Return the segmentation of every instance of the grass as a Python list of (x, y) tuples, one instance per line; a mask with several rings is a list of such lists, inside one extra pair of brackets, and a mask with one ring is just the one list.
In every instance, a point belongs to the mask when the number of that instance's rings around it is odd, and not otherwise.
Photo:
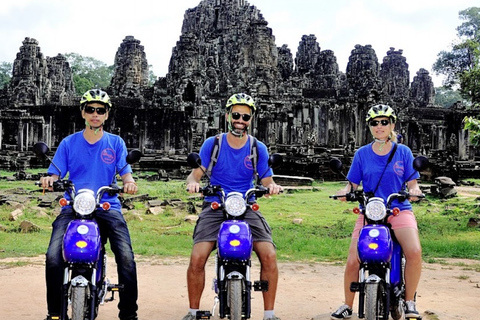
[[(310, 261), (314, 262), (327, 261), (337, 262), (346, 260), (351, 232), (357, 216), (351, 212), (356, 204), (332, 200), (328, 197), (344, 186), (343, 182), (315, 183), (313, 189), (301, 190), (289, 190), (281, 195), (259, 199), (260, 209), (273, 231), (274, 240), (278, 249), (278, 257), (280, 261)], [(199, 212), (201, 201), (200, 197), (191, 197), (185, 190), (184, 181), (148, 181), (144, 179), (138, 179), (140, 193), (148, 200), (133, 201), (134, 209), (124, 214), (130, 229), (135, 254), (145, 256), (186, 257), (190, 254), (194, 224), (184, 220), (188, 213), (184, 204), (189, 203)], [(469, 267), (480, 271), (480, 228), (467, 227), (468, 219), (480, 216), (480, 210), (474, 198), (463, 199), (459, 197), (445, 200), (429, 198), (413, 205), (418, 222), (425, 261), (432, 262), (450, 258), (470, 259), (479, 260), (479, 263)], [(17, 190), (24, 206), (24, 215), (17, 221), (9, 221), (9, 213), (14, 210), (14, 204), (4, 204), (0, 206), (0, 224), (5, 231), (0, 231), (0, 258), (37, 256), (45, 253), (48, 245), (54, 214), (59, 210), (58, 206), (46, 209), (48, 215), (39, 215), (37, 207), (41, 193), (32, 181), (10, 181), (0, 180), (0, 195), (10, 193), (6, 190)], [(169, 200), (173, 205), (165, 206), (165, 211), (158, 215), (145, 214), (148, 208), (147, 202), (152, 199)], [(19, 233), (19, 225), (21, 220), (29, 220), (40, 227), (40, 231), (29, 233)], [(173, 203), (172, 199), (182, 200)]]

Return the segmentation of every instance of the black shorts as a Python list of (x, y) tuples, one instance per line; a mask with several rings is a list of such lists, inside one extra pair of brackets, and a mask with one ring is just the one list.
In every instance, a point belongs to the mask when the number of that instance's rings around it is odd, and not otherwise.
[[(193, 234), (194, 243), (203, 242), (216, 242), (221, 223), (225, 220), (221, 210), (212, 210), (209, 203), (205, 202), (196, 224)], [(245, 220), (250, 226), (254, 243), (255, 242), (269, 242), (273, 244), (271, 229), (264, 217), (260, 213), (249, 208), (245, 215)]]

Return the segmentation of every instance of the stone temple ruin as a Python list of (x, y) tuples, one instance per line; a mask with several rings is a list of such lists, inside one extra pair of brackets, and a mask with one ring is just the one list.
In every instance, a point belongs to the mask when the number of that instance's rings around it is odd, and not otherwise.
[[(458, 104), (446, 109), (435, 105), (433, 83), (427, 70), (419, 69), (410, 84), (410, 70), (402, 51), (391, 47), (381, 61), (371, 45), (354, 45), (345, 72), (340, 71), (333, 50), (322, 50), (314, 35), (302, 35), (294, 58), (290, 49), (285, 45), (277, 47), (272, 30), (258, 8), (243, 0), (203, 0), (194, 8), (186, 10), (180, 38), (173, 50), (167, 75), (159, 78), (152, 87), (148, 85), (148, 65), (145, 48), (132, 36), (126, 36), (116, 52), (113, 78), (107, 92), (111, 95), (114, 106), (113, 114), (106, 124), (106, 130), (121, 135), (129, 148), (139, 148), (145, 155), (138, 166), (142, 169), (174, 171), (180, 168), (188, 152), (197, 150), (207, 137), (225, 130), (223, 106), (230, 95), (237, 92), (247, 92), (256, 99), (259, 112), (252, 123), (252, 132), (272, 150), (284, 154), (289, 174), (328, 179), (331, 174), (325, 164), (334, 155), (348, 159), (358, 147), (371, 141), (364, 121), (366, 112), (372, 104), (385, 103), (395, 108), (399, 116), (397, 129), (404, 137), (404, 142), (417, 154), (429, 155), (434, 162), (443, 166), (443, 174), (466, 176), (476, 175), (475, 152), (468, 144), (468, 132), (463, 130), (462, 118), (476, 113)], [(31, 147), (35, 141), (45, 141), (54, 149), (65, 136), (84, 127), (78, 107), (80, 96), (74, 90), (71, 68), (63, 55), (45, 57), (37, 40), (26, 37), (13, 63), (13, 76), (10, 84), (0, 92), (0, 161), (2, 169), (18, 169), (39, 164), (31, 156)]]

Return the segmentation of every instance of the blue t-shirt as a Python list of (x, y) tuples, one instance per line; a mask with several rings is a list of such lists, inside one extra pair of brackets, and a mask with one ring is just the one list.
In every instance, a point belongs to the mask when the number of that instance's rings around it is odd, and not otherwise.
[[(224, 190), (226, 194), (233, 191), (241, 192), (243, 195), (249, 189), (254, 187), (254, 173), (253, 164), (250, 158), (251, 154), (250, 149), (250, 139), (248, 139), (246, 144), (241, 149), (234, 149), (228, 144), (226, 134), (222, 136), (222, 142), (217, 161), (212, 170), (211, 181), (211, 185), (220, 185)], [(257, 140), (257, 172), (263, 178), (273, 176), (273, 170), (268, 167), (268, 160), (269, 156), (267, 148), (263, 143)], [(211, 154), (216, 136), (208, 138), (203, 144), (200, 150), (200, 155), (203, 167), (208, 168), (211, 158)], [(209, 202), (218, 201), (218, 197), (208, 196), (204, 200)]]
[[(382, 156), (375, 154), (372, 148), (372, 144), (368, 144), (358, 149), (354, 156), (353, 161), (347, 176), (348, 180), (358, 185), (362, 182), (364, 192), (374, 192), (380, 178), (382, 179), (377, 190), (375, 196), (386, 200), (390, 194), (401, 191), (407, 179), (410, 181), (420, 177), (419, 173), (413, 169), (413, 162), (414, 158), (412, 152), (406, 145), (401, 144), (397, 144), (397, 149), (391, 161), (386, 168), (382, 178), (382, 173), (387, 163), (389, 157), (394, 148), (387, 154)], [(392, 207), (397, 207), (401, 210), (411, 210), (412, 206), (408, 200), (401, 203), (396, 200), (392, 203)]]
[[(55, 174), (63, 178), (69, 173), (69, 178), (74, 184), (77, 192), (81, 189), (89, 189), (95, 192), (102, 186), (109, 186), (112, 182), (116, 182), (116, 177), (117, 170), (124, 169), (118, 174), (121, 175), (132, 172), (131, 167), (126, 162), (127, 149), (125, 143), (122, 138), (116, 135), (105, 132), (100, 140), (93, 144), (88, 143), (83, 136), (83, 130), (68, 136), (62, 140), (57, 150), (53, 159), (53, 163), (61, 170), (61, 174), (52, 163), (48, 169), (48, 174)], [(121, 211), (121, 205), (117, 195), (111, 196), (104, 192), (102, 202), (109, 201), (113, 210)], [(66, 199), (70, 200), (69, 194), (65, 193)]]

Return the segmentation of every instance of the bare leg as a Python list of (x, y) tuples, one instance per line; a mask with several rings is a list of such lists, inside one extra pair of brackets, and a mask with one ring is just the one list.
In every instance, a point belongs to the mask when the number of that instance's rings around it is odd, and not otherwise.
[(405, 301), (414, 300), (416, 291), (419, 283), (422, 269), (422, 251), (417, 229), (411, 228), (403, 228), (395, 230), (395, 234), (401, 246), (406, 258), (405, 273)]
[(264, 306), (264, 310), (274, 310), (278, 280), (278, 270), (276, 258), (276, 252), (275, 248), (272, 243), (268, 242), (254, 242), (254, 250), (259, 258), (261, 264), (261, 268), (260, 279), (263, 280), (268, 281), (269, 285), (268, 291), (263, 292)]
[(358, 239), (354, 238), (353, 237), (349, 248), (349, 252), (345, 269), (344, 274), (344, 287), (345, 303), (351, 308), (353, 308), (353, 304), (355, 296), (355, 292), (350, 291), (350, 283), (358, 281), (359, 269), (359, 263), (357, 253), (357, 247)]
[(195, 309), (199, 309), (201, 297), (205, 286), (205, 265), (212, 250), (214, 246), (214, 242), (199, 242), (194, 245), (191, 254), (189, 266), (187, 272), (187, 280), (188, 292), (190, 308)]

